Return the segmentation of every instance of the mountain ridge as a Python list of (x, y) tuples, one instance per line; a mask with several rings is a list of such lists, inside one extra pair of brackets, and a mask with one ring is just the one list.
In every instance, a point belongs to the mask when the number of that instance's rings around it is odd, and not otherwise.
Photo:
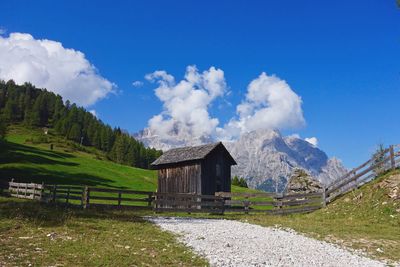
[[(278, 130), (271, 130), (267, 129), (253, 131), (242, 135), (238, 140), (232, 141), (223, 141), (224, 144), (235, 159), (238, 165), (232, 167), (232, 176), (236, 175), (245, 178), (251, 188), (267, 191), (283, 191), (292, 172), (297, 168), (301, 168), (307, 171), (317, 180), (326, 185), (343, 175), (347, 171), (339, 159), (335, 158), (329, 158), (322, 150), (306, 141), (295, 136), (288, 136), (284, 137)], [(176, 136), (163, 138), (152, 134), (150, 130), (145, 129), (133, 136), (139, 140), (146, 146), (158, 149), (165, 150), (180, 146), (191, 146), (218, 141), (209, 137), (194, 139), (180, 139)]]

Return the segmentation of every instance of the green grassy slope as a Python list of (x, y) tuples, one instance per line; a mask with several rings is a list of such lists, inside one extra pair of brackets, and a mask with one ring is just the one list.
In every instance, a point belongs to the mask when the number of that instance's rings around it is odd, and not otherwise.
[[(18, 181), (54, 184), (82, 184), (94, 186), (99, 186), (121, 188), (127, 188), (136, 190), (155, 191), (157, 186), (157, 176), (156, 171), (140, 169), (114, 163), (105, 159), (105, 156), (99, 151), (92, 148), (81, 148), (76, 144), (58, 137), (50, 130), (49, 134), (45, 136), (41, 129), (27, 129), (19, 125), (14, 125), (8, 128), (7, 143), (1, 145), (0, 162), (0, 180), (7, 182), (13, 178)], [(232, 191), (253, 191), (249, 189), (245, 189), (233, 186)], [(50, 150), (50, 144), (53, 144), (53, 150)]]
[[(66, 184), (83, 184), (97, 186), (128, 188), (139, 190), (154, 190), (156, 187), (156, 173), (152, 171), (135, 168), (114, 163), (105, 159), (101, 153), (95, 150), (79, 151), (75, 149), (74, 145), (51, 134), (46, 136), (39, 130), (28, 130), (22, 127), (14, 127), (9, 130), (7, 137), (8, 142), (2, 145), (2, 153), (0, 153), (0, 176), (3, 181), (7, 181), (13, 178), (19, 181), (34, 182), (40, 183), (43, 182), (51, 184), (55, 183)], [(50, 150), (50, 141), (54, 146), (53, 150)], [(34, 143), (27, 141), (32, 139)], [(44, 144), (42, 138), (46, 139)]]

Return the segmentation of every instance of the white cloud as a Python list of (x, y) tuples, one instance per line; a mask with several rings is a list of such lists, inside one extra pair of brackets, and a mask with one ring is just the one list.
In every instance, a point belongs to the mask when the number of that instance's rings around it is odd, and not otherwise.
[(89, 111), (91, 114), (97, 118), (98, 118), (98, 114), (97, 114), (96, 110), (93, 109)]
[(4, 27), (0, 27), (0, 35), (4, 35), (7, 31)]
[(243, 133), (261, 129), (288, 129), (297, 128), (305, 125), (305, 120), (303, 116), (302, 106), (302, 100), (290, 87), (287, 83), (274, 75), (270, 76), (263, 72), (259, 77), (255, 79), (248, 85), (246, 97), (237, 107), (237, 117), (231, 119), (223, 128), (218, 130), (220, 138), (227, 139), (237, 138)]
[(156, 71), (144, 77), (151, 82), (157, 82), (158, 86), (155, 90), (155, 94), (163, 103), (163, 111), (149, 120), (149, 127), (153, 134), (166, 138), (172, 136), (180, 140), (189, 140), (199, 138), (214, 136), (216, 128), (219, 123), (218, 118), (211, 118), (208, 112), (209, 105), (217, 98), (223, 96), (226, 92), (226, 85), (223, 71), (212, 67), (200, 73), (195, 66), (188, 66), (186, 70), (185, 77), (180, 82), (175, 82), (175, 78), (171, 75), (164, 71)]
[(44, 39), (34, 39), (30, 34), (22, 33), (11, 33), (8, 38), (0, 36), (0, 79), (6, 80), (13, 79), (16, 83), (21, 84), (25, 82), (30, 82), (38, 87), (42, 87), (61, 95), (65, 100), (69, 100), (83, 106), (89, 106), (113, 92), (116, 87), (116, 85), (99, 75), (95, 67), (87, 60), (82, 52), (72, 49), (64, 48), (60, 42)]
[(132, 81), (132, 86), (136, 88), (138, 88), (143, 86), (143, 82), (141, 81), (134, 81), (133, 83)]
[(286, 82), (275, 76), (269, 76), (263, 73), (249, 84), (245, 98), (237, 107), (236, 115), (223, 127), (219, 127), (219, 119), (211, 117), (208, 111), (212, 102), (216, 99), (228, 95), (226, 84), (223, 71), (214, 67), (200, 73), (195, 66), (188, 66), (183, 80), (176, 82), (173, 76), (162, 70), (156, 71), (145, 76), (146, 80), (159, 83), (154, 93), (163, 103), (163, 111), (149, 120), (148, 124), (151, 135), (157, 135), (163, 139), (167, 139), (175, 141), (190, 141), (202, 139), (208, 140), (213, 139), (226, 140), (235, 139), (245, 132), (261, 129), (290, 129), (304, 126), (305, 122), (301, 106), (302, 102), (300, 97), (294, 92)]
[(292, 138), (301, 139), (300, 135), (298, 133), (294, 133), (290, 135), (287, 137)]
[(311, 137), (309, 138), (305, 138), (304, 140), (316, 147), (317, 147), (318, 143), (318, 139), (315, 137)]

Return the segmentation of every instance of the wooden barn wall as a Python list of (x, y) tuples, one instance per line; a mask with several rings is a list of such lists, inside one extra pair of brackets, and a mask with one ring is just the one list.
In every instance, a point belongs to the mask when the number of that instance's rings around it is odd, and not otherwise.
[(198, 163), (193, 163), (188, 165), (174, 166), (168, 167), (164, 169), (160, 169), (158, 172), (158, 192), (165, 193), (196, 193), (201, 194), (201, 165)]
[(218, 163), (221, 167), (221, 190), (226, 192), (230, 192), (231, 188), (231, 168), (229, 159), (226, 152), (222, 147), (218, 147), (203, 160), (201, 172), (202, 176), (202, 194), (209, 195), (213, 195), (216, 190), (216, 166)]

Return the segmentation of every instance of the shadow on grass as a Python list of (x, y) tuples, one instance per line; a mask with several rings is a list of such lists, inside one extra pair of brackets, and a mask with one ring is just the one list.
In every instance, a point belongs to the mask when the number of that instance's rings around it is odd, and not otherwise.
[[(63, 159), (75, 157), (75, 156), (65, 153), (53, 151), (48, 151), (29, 146), (13, 143), (7, 142), (3, 142), (0, 147), (1, 151), (0, 156), (0, 164), (15, 163), (20, 163), (43, 164), (55, 164), (69, 166), (77, 166), (80, 164), (68, 162), (63, 161)], [(60, 160), (50, 159), (52, 158), (56, 158)]]
[(0, 169), (0, 181), (5, 183), (9, 182), (12, 178), (16, 182), (27, 182), (51, 184), (83, 185), (94, 186), (98, 186), (109, 187), (114, 181), (110, 179), (104, 178), (99, 177), (94, 175), (90, 175), (86, 173), (67, 173), (63, 171), (56, 171), (50, 170), (43, 168), (38, 168), (26, 167), (22, 168), (18, 167), (4, 167)]
[(132, 222), (143, 222), (144, 220), (139, 216), (151, 214), (151, 211), (139, 210), (121, 210), (97, 208), (95, 209), (87, 209), (85, 210), (77, 206), (71, 206), (48, 204), (35, 201), (1, 197), (0, 200), (0, 221), (4, 219), (12, 219), (31, 223), (37, 226), (43, 227), (62, 226), (69, 222), (73, 223), (74, 219), (110, 220)]

